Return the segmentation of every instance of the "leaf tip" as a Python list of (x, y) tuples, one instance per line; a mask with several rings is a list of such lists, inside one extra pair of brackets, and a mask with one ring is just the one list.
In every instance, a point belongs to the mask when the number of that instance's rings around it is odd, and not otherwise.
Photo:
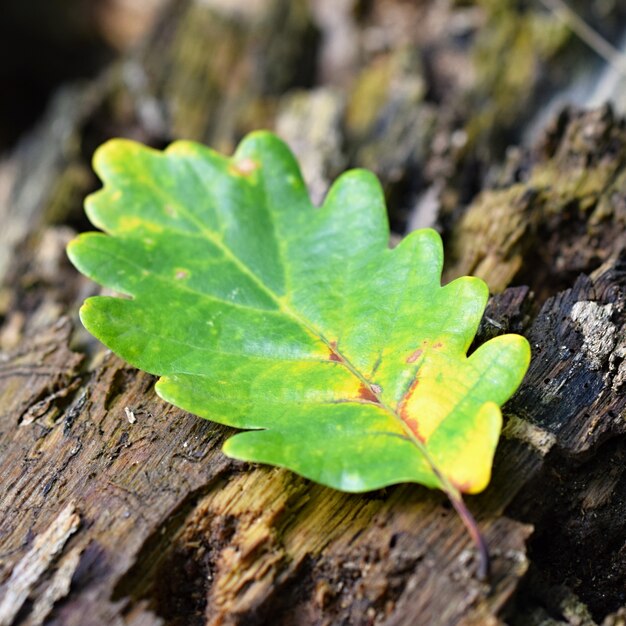
[(264, 150), (273, 150), (277, 149), (288, 152), (293, 157), (292, 153), (285, 142), (275, 134), (267, 130), (260, 129), (250, 132), (245, 136), (239, 144), (232, 158), (233, 161), (241, 160), (253, 153), (257, 153), (261, 147)]
[(81, 235), (78, 235), (71, 240), (66, 246), (66, 252), (67, 256), (72, 264), (76, 267), (78, 258), (80, 253), (80, 241)]
[(83, 274), (90, 277), (89, 271), (84, 261), (84, 258), (87, 253), (88, 243), (90, 239), (98, 235), (93, 232), (87, 232), (76, 235), (66, 246), (66, 254), (71, 263)]
[(95, 151), (93, 155), (92, 162), (94, 169), (101, 179), (103, 177), (111, 163), (118, 161), (134, 154), (143, 149), (148, 149), (147, 147), (128, 139), (120, 138), (114, 138), (108, 140), (99, 146)]
[(79, 314), (79, 318), (82, 324), (90, 333), (94, 334), (92, 328), (93, 330), (92, 319), (94, 310), (93, 303), (94, 298), (92, 297), (86, 299), (80, 307), (78, 312)]
[(502, 415), (500, 407), (494, 402), (486, 402), (477, 413), (475, 420), (475, 429), (471, 440), (457, 460), (457, 470), (454, 482), (462, 493), (477, 494), (485, 490), (491, 479), (493, 460), (502, 427)]

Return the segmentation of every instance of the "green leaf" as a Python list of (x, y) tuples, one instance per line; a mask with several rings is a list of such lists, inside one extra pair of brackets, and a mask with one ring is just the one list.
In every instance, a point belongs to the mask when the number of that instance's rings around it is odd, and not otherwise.
[(501, 426), (500, 406), (513, 394), (526, 372), (530, 354), (527, 340), (514, 334), (496, 337), (466, 357), (489, 296), (484, 282), (467, 276), (441, 287), (442, 240), (434, 230), (414, 231), (392, 250), (387, 247), (389, 234), (384, 199), (377, 179), (367, 171), (350, 171), (337, 179), (320, 209), (311, 204), (296, 161), (285, 145), (271, 133), (256, 132), (246, 138), (231, 159), (198, 144), (180, 141), (160, 152), (126, 140), (111, 140), (96, 152), (95, 167), (105, 187), (88, 198), (85, 206), (91, 222), (106, 233), (83, 233), (69, 245), (69, 256), (78, 269), (95, 281), (131, 298), (97, 296), (85, 301), (80, 317), (89, 331), (130, 364), (161, 377), (155, 389), (163, 399), (200, 416), (247, 431), (229, 438), (223, 449), (234, 458), (286, 467), (312, 480), (344, 491), (361, 492), (408, 480), (454, 492), (478, 492), (487, 485)]

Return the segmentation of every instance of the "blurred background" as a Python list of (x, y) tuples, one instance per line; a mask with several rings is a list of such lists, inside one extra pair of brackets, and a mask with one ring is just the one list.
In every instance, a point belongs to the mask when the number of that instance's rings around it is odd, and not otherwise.
[(149, 30), (151, 22), (165, 2), (125, 0), (97, 0), (93, 2), (85, 0), (28, 0), (20, 1), (4, 0), (0, 5), (0, 50), (3, 59), (0, 70), (4, 96), (0, 105), (0, 145), (4, 151), (11, 147), (20, 136), (30, 128), (42, 114), (55, 90), (65, 83), (92, 77), (121, 53), (129, 49)]
[[(176, 138), (199, 140), (229, 154), (246, 133), (263, 127), (275, 130), (297, 153), (315, 203), (321, 202), (331, 181), (346, 168), (365, 167), (378, 174), (387, 198), (393, 243), (413, 228), (432, 226), (442, 233), (446, 249), (445, 278), (470, 273), (483, 277), (495, 294), (510, 286), (528, 286), (534, 295), (533, 315), (549, 297), (571, 287), (581, 273), (589, 274), (626, 248), (626, 124), (621, 116), (626, 110), (626, 1), (620, 0), (413, 0), (0, 0), (0, 350), (16, 350), (22, 340), (68, 315), (76, 320), (79, 303), (99, 288), (78, 275), (65, 258), (65, 244), (79, 231), (91, 228), (83, 214), (83, 197), (100, 186), (90, 166), (94, 149), (110, 137), (130, 137), (160, 149)], [(591, 527), (584, 560), (578, 547), (592, 517), (572, 506), (572, 524), (555, 522), (539, 527), (529, 551), (534, 564), (546, 579), (578, 594), (598, 622), (624, 604), (625, 561), (610, 545), (623, 546), (623, 529), (615, 523)], [(520, 625), (533, 608), (527, 597), (546, 595), (542, 578), (519, 602)], [(510, 323), (511, 329), (524, 328), (526, 311)], [(93, 341), (76, 331), (76, 342)], [(551, 501), (542, 508), (551, 516)]]
[[(75, 140), (72, 176), (84, 176), (84, 192), (94, 185), (89, 173), (89, 156), (96, 144), (113, 135), (131, 136), (157, 146), (182, 137), (196, 139), (228, 152), (248, 130), (263, 127), (274, 128), (292, 144), (302, 159), (315, 199), (320, 200), (330, 178), (348, 166), (372, 168), (381, 178), (388, 196), (392, 226), (396, 232), (437, 222), (443, 229), (456, 210), (467, 204), (481, 187), (492, 166), (501, 162), (508, 146), (532, 143), (543, 127), (563, 105), (597, 106), (610, 99), (620, 111), (626, 106), (618, 78), (626, 72), (624, 59), (602, 57), (581, 39), (577, 26), (591, 28), (619, 49), (626, 29), (626, 3), (615, 0), (569, 0), (570, 13), (559, 0), (195, 0), (2, 0), (0, 11), (0, 85), (0, 152), (8, 159), (19, 143), (34, 137), (36, 126), (63, 127)], [(67, 206), (52, 209), (67, 215)]]

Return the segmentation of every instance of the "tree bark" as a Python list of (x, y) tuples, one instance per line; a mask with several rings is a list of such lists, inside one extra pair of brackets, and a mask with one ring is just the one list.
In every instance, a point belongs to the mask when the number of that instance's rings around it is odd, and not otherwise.
[[(276, 0), (188, 2), (171, 2), (145, 44), (89, 83), (62, 90), (40, 124), (0, 165), (0, 196), (2, 210), (0, 368), (0, 452), (3, 474), (0, 526), (0, 624), (108, 625), (329, 624), (621, 624), (626, 610), (626, 407), (626, 347), (624, 294), (626, 289), (626, 125), (609, 107), (587, 112), (564, 110), (533, 150), (516, 151), (494, 170), (502, 151), (490, 138), (498, 128), (508, 128), (515, 104), (507, 97), (505, 114), (490, 108), (488, 131), (483, 117), (462, 117), (459, 103), (476, 100), (484, 87), (450, 72), (450, 59), (471, 66), (445, 11), (471, 18), (474, 14), (425, 2), (392, 3), (403, 19), (387, 23), (386, 2), (336, 4), (331, 20), (325, 2)], [(493, 573), (488, 582), (477, 581), (475, 548), (443, 494), (411, 484), (362, 495), (348, 495), (316, 485), (284, 470), (235, 462), (221, 454), (221, 444), (233, 431), (167, 405), (153, 393), (154, 378), (121, 362), (82, 331), (76, 315), (80, 302), (98, 289), (69, 266), (63, 248), (75, 231), (88, 228), (81, 207), (83, 196), (98, 186), (88, 162), (94, 147), (110, 136), (127, 136), (161, 147), (176, 137), (194, 138), (229, 152), (244, 133), (260, 126), (276, 127), (299, 154), (314, 198), (320, 201), (332, 177), (347, 166), (366, 165), (378, 171), (387, 195), (396, 240), (407, 224), (439, 225), (444, 232), (448, 259), (445, 278), (472, 272), (485, 279), (493, 292), (476, 343), (506, 332), (520, 332), (530, 339), (534, 356), (524, 384), (504, 409), (505, 425), (489, 489), (467, 501), (490, 545)], [(418, 36), (411, 29), (423, 20), (440, 28)], [(445, 87), (454, 105), (436, 104), (436, 91)], [(539, 61), (552, 71), (555, 51), (548, 47)], [(577, 44), (564, 38), (563, 49), (573, 54)]]

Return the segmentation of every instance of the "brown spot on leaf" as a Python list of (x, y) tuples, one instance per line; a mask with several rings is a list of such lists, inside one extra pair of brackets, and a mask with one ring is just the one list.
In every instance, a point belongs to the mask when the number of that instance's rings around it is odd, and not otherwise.
[(343, 362), (343, 360), (341, 356), (336, 352), (337, 348), (337, 342), (332, 340), (329, 344), (329, 360), (337, 362)]
[(418, 358), (422, 355), (423, 351), (422, 349), (417, 349), (407, 358), (406, 363), (412, 363), (416, 362)]
[(358, 397), (362, 400), (369, 402), (378, 403), (378, 400), (371, 388), (363, 383), (361, 383), (359, 387), (359, 395)]
[(433, 348), (437, 349), (443, 347), (443, 343), (439, 342), (438, 342), (433, 345)]
[(186, 270), (180, 269), (182, 270), (177, 270), (175, 274), (175, 278), (178, 280), (182, 280), (188, 277), (190, 273)]
[(462, 493), (467, 493), (471, 490), (474, 485), (472, 482), (468, 481), (459, 482), (452, 480), (449, 481)]
[(416, 420), (412, 418), (404, 418), (404, 420), (407, 425), (410, 429), (420, 440), (423, 439), (419, 436), (418, 429), (418, 424)]
[(260, 164), (254, 160), (250, 158), (244, 158), (242, 160), (232, 164), (230, 168), (231, 172), (238, 175), (247, 176), (251, 174), (255, 171), (260, 168)]
[(399, 404), (397, 411), (400, 417), (409, 428), (416, 438), (425, 443), (425, 438), (420, 434), (418, 421), (409, 415), (407, 404), (417, 388), (420, 380), (416, 377)]

